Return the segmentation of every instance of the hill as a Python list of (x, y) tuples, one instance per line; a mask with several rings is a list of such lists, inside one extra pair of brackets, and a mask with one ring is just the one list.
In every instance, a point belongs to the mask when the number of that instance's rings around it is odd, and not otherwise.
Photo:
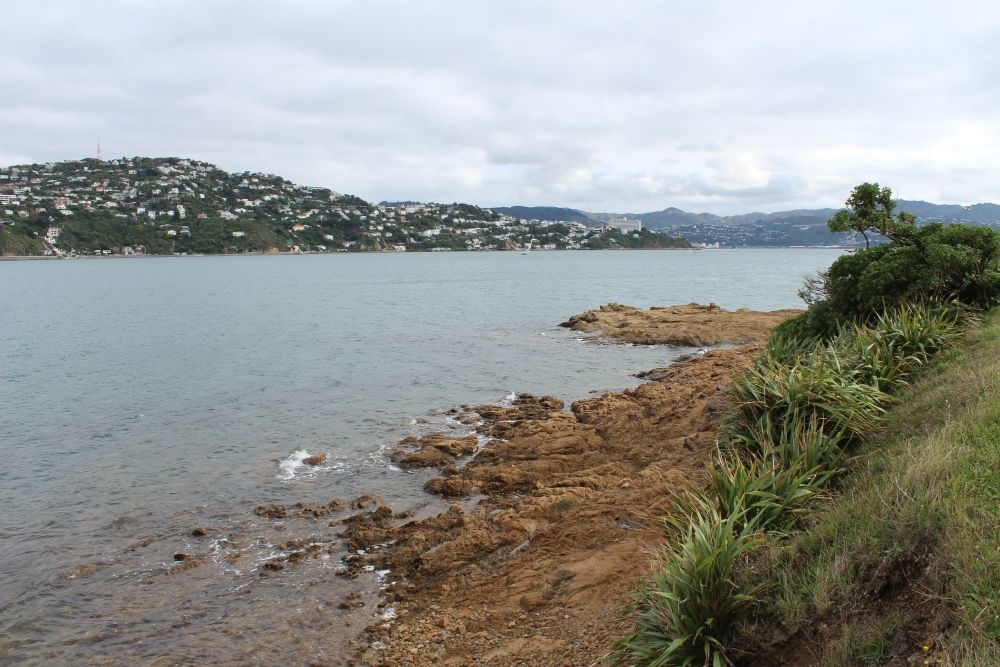
[(0, 168), (0, 255), (75, 254), (180, 254), (203, 253), (464, 250), (510, 250), (529, 246), (544, 250), (569, 249), (689, 247), (687, 242), (661, 232), (621, 233), (617, 230), (594, 230), (577, 221), (555, 223), (540, 218), (524, 224), (511, 215), (461, 203), (443, 204), (407, 202), (372, 204), (360, 198), (319, 187), (300, 186), (276, 175), (246, 172), (228, 173), (211, 164), (190, 159), (133, 157), (104, 161), (91, 159)]
[[(596, 226), (618, 219), (639, 220), (645, 228), (654, 229), (681, 236), (696, 244), (718, 244), (722, 247), (859, 246), (864, 244), (860, 238), (848, 233), (832, 233), (826, 227), (826, 222), (838, 209), (829, 208), (799, 209), (769, 213), (757, 212), (727, 216), (721, 216), (709, 213), (689, 213), (673, 206), (659, 211), (643, 213), (587, 213)], [(899, 208), (917, 216), (919, 223), (934, 222), (952, 222), (987, 226), (1000, 230), (1000, 205), (985, 203), (968, 206), (935, 204), (923, 201), (899, 200)]]
[(507, 207), (492, 207), (494, 212), (525, 220), (576, 222), (587, 224), (593, 224), (593, 219), (587, 214), (579, 210), (561, 207), (543, 206), (511, 206)]

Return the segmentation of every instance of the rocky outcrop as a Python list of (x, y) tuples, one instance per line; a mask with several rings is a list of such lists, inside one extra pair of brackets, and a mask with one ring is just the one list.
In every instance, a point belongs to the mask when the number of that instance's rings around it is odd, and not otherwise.
[(660, 344), (699, 347), (723, 344), (742, 344), (764, 341), (775, 326), (786, 319), (802, 312), (798, 310), (781, 310), (765, 312), (742, 309), (728, 311), (714, 304), (703, 305), (693, 304), (649, 308), (648, 310), (612, 303), (573, 316), (561, 326), (584, 332), (595, 332), (608, 339), (619, 342), (649, 345)]

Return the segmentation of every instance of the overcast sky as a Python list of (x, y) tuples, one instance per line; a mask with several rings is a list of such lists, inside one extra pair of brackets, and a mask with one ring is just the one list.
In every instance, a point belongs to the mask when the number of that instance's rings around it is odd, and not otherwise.
[(231, 171), (263, 171), (373, 200), (463, 201), (483, 205), (562, 205), (593, 211), (639, 212), (666, 208), (729, 213), (840, 205), (855, 183), (876, 179), (904, 198), (949, 203), (1000, 202), (1000, 13), (993, 2), (872, 2), (579, 1), (415, 1), (381, 2), (121, 1), (0, 0), (0, 165), (94, 157), (99, 135), (105, 156), (191, 156)]

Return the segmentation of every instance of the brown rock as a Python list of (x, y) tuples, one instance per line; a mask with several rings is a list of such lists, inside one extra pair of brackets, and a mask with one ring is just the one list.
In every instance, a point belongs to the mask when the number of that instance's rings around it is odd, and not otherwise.
[(289, 515), (286, 507), (278, 505), (262, 505), (255, 508), (254, 512), (259, 516), (270, 518), (284, 518)]
[(739, 344), (765, 341), (776, 324), (802, 312), (798, 310), (783, 310), (764, 312), (743, 309), (728, 311), (714, 304), (705, 305), (691, 304), (652, 308), (647, 310), (611, 303), (572, 317), (561, 326), (584, 332), (598, 332), (605, 338), (615, 341), (646, 345), (665, 344), (698, 347), (728, 343)]
[(327, 459), (328, 455), (324, 452), (325, 453), (321, 453), (307, 457), (303, 459), (303, 463), (307, 465), (313, 466), (317, 466), (323, 464)]

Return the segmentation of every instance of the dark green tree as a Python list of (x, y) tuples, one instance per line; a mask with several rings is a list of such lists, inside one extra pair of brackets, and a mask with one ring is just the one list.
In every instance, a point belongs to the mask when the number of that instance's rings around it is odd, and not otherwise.
[(866, 248), (870, 248), (870, 241), (867, 232), (874, 231), (893, 240), (898, 240), (910, 233), (915, 227), (915, 215), (900, 211), (898, 215), (893, 216), (896, 203), (892, 198), (892, 190), (887, 187), (880, 187), (878, 183), (865, 182), (855, 187), (845, 203), (849, 210), (843, 210), (834, 215), (827, 223), (830, 230), (836, 232), (858, 232), (865, 238)]

